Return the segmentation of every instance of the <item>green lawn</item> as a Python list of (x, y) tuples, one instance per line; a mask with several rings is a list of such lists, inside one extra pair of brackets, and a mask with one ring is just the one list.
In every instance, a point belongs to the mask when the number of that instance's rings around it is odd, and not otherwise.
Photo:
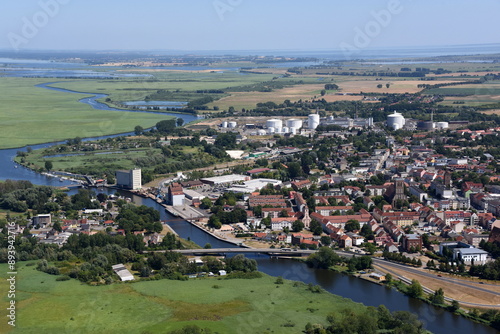
[(137, 124), (145, 128), (153, 126), (159, 121), (169, 117), (156, 114), (137, 113), (116, 111), (106, 111), (96, 110), (77, 101), (86, 95), (60, 92), (34, 87), (34, 85), (50, 81), (50, 79), (16, 78), (0, 77), (0, 88), (2, 99), (0, 106), (0, 149), (10, 148), (78, 137), (92, 137), (132, 131)]
[[(301, 333), (307, 323), (325, 323), (327, 314), (347, 309), (357, 312), (365, 311), (365, 307), (349, 300), (324, 292), (319, 294), (310, 292), (304, 283), (294, 287), (293, 282), (287, 281), (282, 285), (274, 284), (275, 278), (268, 276), (259, 279), (245, 280), (238, 279), (230, 280), (211, 278), (182, 281), (163, 280), (138, 282), (130, 284), (117, 283), (109, 286), (92, 287), (73, 280), (57, 282), (56, 277), (37, 271), (34, 266), (26, 266), (26, 261), (18, 264), (16, 307), (17, 322), (15, 328), (8, 326), (5, 320), (7, 300), (6, 293), (1, 297), (0, 316), (4, 321), (0, 322), (0, 333), (40, 334), (47, 333), (165, 333), (189, 324), (194, 324), (221, 333)], [(4, 264), (0, 264), (0, 291), (7, 291), (6, 273), (8, 267)], [(294, 327), (283, 327), (285, 323)]]

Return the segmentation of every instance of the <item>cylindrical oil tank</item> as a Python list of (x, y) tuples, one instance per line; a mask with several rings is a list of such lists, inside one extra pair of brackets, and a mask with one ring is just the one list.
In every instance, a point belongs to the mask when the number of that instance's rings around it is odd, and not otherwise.
[(289, 128), (287, 127), (283, 127), (281, 133), (285, 133), (283, 134), (289, 133)]
[(257, 133), (257, 135), (261, 136), (266, 135), (266, 131), (264, 130), (258, 130)]
[(228, 127), (228, 123), (229, 122), (226, 121), (222, 122), (222, 126), (223, 128), (227, 128)]
[(402, 114), (395, 112), (393, 113), (395, 114), (388, 115), (387, 120), (387, 126), (393, 128), (394, 130), (401, 129), (404, 127), (405, 123), (405, 119)]
[(437, 122), (436, 124), (436, 128), (442, 130), (440, 129), (445, 129), (449, 128), (449, 123), (447, 122)]
[(267, 129), (267, 133), (270, 134), (274, 134), (276, 130), (274, 127), (268, 127)]
[(422, 121), (417, 123), (417, 128), (421, 130), (432, 130), (434, 126), (433, 122), (427, 121)]
[(299, 119), (288, 119), (286, 122), (286, 126), (290, 128), (293, 127), (297, 129), (300, 129), (302, 127), (303, 121)]
[(266, 127), (269, 128), (273, 127), (271, 128), (279, 129), (283, 127), (283, 123), (282, 120), (278, 119), (270, 119), (266, 121)]
[(295, 135), (297, 132), (297, 128), (293, 127), (290, 127), (289, 130), (290, 133)]
[(236, 128), (237, 124), (237, 122), (231, 121), (232, 122), (228, 122), (228, 127), (231, 128)]
[(319, 126), (320, 122), (320, 115), (318, 114), (310, 114), (308, 117), (308, 125), (309, 129), (315, 129)]

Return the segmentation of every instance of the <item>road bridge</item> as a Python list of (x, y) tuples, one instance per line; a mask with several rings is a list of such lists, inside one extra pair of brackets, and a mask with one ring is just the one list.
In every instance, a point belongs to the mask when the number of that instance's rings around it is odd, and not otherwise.
[[(266, 254), (274, 256), (306, 256), (317, 252), (317, 250), (308, 250), (284, 248), (260, 248), (262, 249), (254, 248), (213, 248), (211, 249), (190, 249), (172, 250), (172, 252), (180, 253), (186, 255), (223, 255), (233, 253), (241, 253)], [(160, 251), (155, 252), (167, 252), (164, 250)]]

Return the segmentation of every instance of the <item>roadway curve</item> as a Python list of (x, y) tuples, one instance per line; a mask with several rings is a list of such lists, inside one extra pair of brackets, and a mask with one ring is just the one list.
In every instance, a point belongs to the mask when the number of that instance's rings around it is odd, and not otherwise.
[[(436, 274), (433, 274), (420, 270), (403, 265), (391, 262), (384, 260), (373, 258), (374, 264), (388, 272), (390, 272), (397, 276), (401, 276), (388, 269), (390, 268), (397, 269), (427, 277), (436, 280)], [(440, 277), (439, 281), (449, 282), (450, 283), (488, 293), (500, 296), (500, 293), (488, 290), (482, 287), (476, 286), (477, 283), (471, 283), (458, 279), (449, 278), (445, 277)], [(460, 304), (471, 307), (492, 308), (500, 308), (500, 305), (485, 304), (481, 304), (473, 303), (457, 300)], [(434, 293), (431, 289), (426, 288), (428, 293)], [(452, 301), (453, 299), (446, 297), (444, 298), (448, 301)], [(494, 284), (486, 284), (492, 286)]]

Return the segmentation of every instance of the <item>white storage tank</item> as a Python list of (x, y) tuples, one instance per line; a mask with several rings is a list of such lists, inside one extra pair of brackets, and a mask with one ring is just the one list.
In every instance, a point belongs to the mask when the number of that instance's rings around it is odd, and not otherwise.
[(264, 130), (259, 130), (257, 133), (257, 135), (262, 136), (266, 135), (266, 131)]
[(229, 122), (226, 121), (222, 122), (222, 126), (223, 128), (227, 128), (228, 127), (228, 123)]
[(309, 129), (315, 129), (319, 126), (320, 122), (320, 115), (318, 114), (310, 114), (308, 117), (308, 125)]
[(267, 129), (267, 133), (270, 134), (274, 134), (276, 130), (275, 129), (274, 127), (268, 127)]
[(290, 127), (289, 130), (290, 133), (295, 135), (297, 133), (297, 129), (294, 127)]
[(237, 122), (231, 121), (232, 122), (228, 122), (228, 127), (231, 128), (236, 128), (237, 124)]
[(393, 113), (395, 114), (388, 115), (387, 120), (387, 126), (390, 127), (395, 130), (401, 129), (404, 127), (405, 123), (405, 119), (402, 114), (395, 112)]
[(282, 120), (278, 119), (270, 119), (266, 121), (266, 127), (268, 128), (281, 129), (283, 127), (283, 123)]
[(299, 129), (302, 127), (303, 123), (303, 121), (299, 119), (288, 119), (286, 122), (286, 126), (290, 128), (294, 128)]
[(281, 132), (285, 134), (288, 133), (289, 133), (289, 128), (287, 127), (283, 127)]
[(449, 123), (447, 122), (437, 122), (435, 127), (440, 130), (443, 129), (448, 129), (449, 127)]

